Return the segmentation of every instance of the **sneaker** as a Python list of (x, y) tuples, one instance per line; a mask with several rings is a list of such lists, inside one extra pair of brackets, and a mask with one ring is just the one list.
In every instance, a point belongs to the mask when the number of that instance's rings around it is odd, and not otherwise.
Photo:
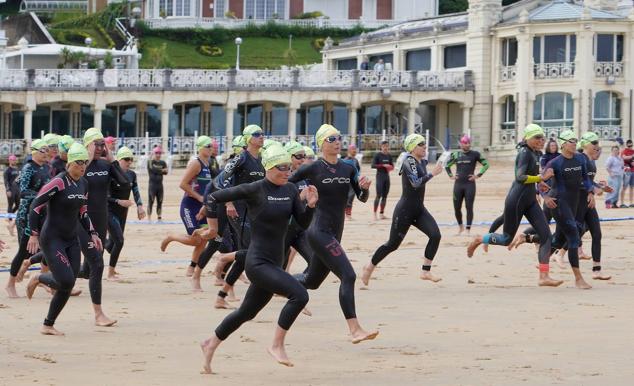
[(621, 203), (620, 208), (628, 208), (628, 206), (624, 204), (622, 204)]
[(629, 206), (630, 208), (634, 208), (634, 204), (630, 204)]

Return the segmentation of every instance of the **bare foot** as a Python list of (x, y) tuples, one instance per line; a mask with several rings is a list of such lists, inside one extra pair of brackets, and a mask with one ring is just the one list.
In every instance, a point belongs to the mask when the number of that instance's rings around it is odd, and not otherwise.
[(538, 282), (539, 287), (540, 286), (544, 286), (557, 287), (563, 283), (563, 280), (556, 280), (549, 277), (544, 277), (546, 278), (540, 278)]
[(361, 278), (362, 282), (365, 286), (368, 286), (369, 285), (369, 281), (373, 272), (374, 268), (369, 265), (367, 265), (363, 267), (363, 270)]
[(66, 335), (64, 333), (56, 329), (52, 326), (42, 326), (40, 333), (44, 335), (62, 336)]
[(17, 293), (15, 286), (11, 286), (7, 285), (5, 288), (9, 298), (19, 298), (19, 296)]
[(119, 274), (113, 274), (109, 273), (107, 276), (106, 280), (111, 281), (119, 281), (120, 279), (121, 278), (117, 275)]
[(467, 255), (470, 259), (473, 256), (475, 251), (480, 244), (482, 244), (482, 237), (480, 236), (476, 236), (470, 243), (467, 248)]
[(388, 217), (381, 213), (379, 218), (382, 220), (390, 219)]
[(235, 307), (229, 304), (225, 299), (218, 297), (214, 305), (214, 308), (219, 309), (235, 309)]
[(575, 282), (575, 286), (580, 289), (590, 289), (592, 288), (582, 277), (581, 279), (577, 279)]
[(363, 341), (368, 340), (372, 340), (376, 338), (377, 335), (378, 337), (379, 332), (377, 331), (367, 332), (361, 329), (359, 329), (359, 330), (352, 334), (352, 342), (353, 344), (357, 344)]
[(554, 256), (553, 260), (557, 263), (559, 267), (563, 269), (567, 267), (566, 266), (564, 259), (563, 261), (563, 255), (558, 252), (560, 251), (556, 251), (554, 255)]
[(374, 212), (373, 217), (374, 221), (377, 221), (378, 220), (376, 212)]
[(219, 277), (216, 277), (214, 282), (214, 286), (224, 286), (225, 283), (223, 279)]
[(517, 234), (511, 243), (508, 247), (508, 250), (512, 250), (513, 248), (517, 249), (521, 244), (526, 243), (526, 236), (524, 233), (521, 233)]
[(294, 366), (290, 361), (285, 351), (284, 347), (272, 347), (267, 349), (267, 351), (278, 363), (288, 367), (292, 367)]
[(235, 293), (233, 289), (232, 289), (228, 291), (228, 294), (226, 298), (226, 301), (231, 302), (237, 302), (241, 300), (240, 298), (235, 296)]
[(592, 258), (592, 257), (587, 255), (584, 253), (580, 253), (579, 255), (579, 259), (582, 260), (591, 260)]
[(35, 290), (40, 283), (39, 282), (39, 275), (34, 275), (34, 277), (30, 279), (29, 283), (27, 285), (26, 290), (26, 294), (29, 300), (30, 299), (31, 299), (33, 295)]
[(605, 275), (600, 271), (594, 271), (592, 277), (595, 280), (609, 280), (611, 279), (611, 275)]
[(463, 225), (459, 225), (459, 229), (456, 235), (459, 236), (463, 233), (464, 229), (464, 226)]
[(191, 281), (192, 287), (192, 291), (195, 292), (203, 292), (200, 281), (200, 277), (192, 277)]
[(432, 275), (430, 271), (422, 271), (420, 277), (420, 279), (424, 280), (428, 280), (433, 282), (435, 283), (441, 281), (442, 279), (438, 277)]
[(106, 314), (102, 314), (95, 317), (95, 325), (101, 327), (110, 327), (117, 323), (117, 320), (113, 320), (104, 315)]
[(30, 261), (31, 260), (27, 259), (22, 262), (22, 263), (17, 275), (16, 276), (16, 282), (20, 282), (23, 280), (24, 276), (28, 270), (28, 269), (30, 266)]
[(172, 241), (171, 236), (168, 235), (168, 236), (164, 238), (161, 242), (160, 248), (162, 252), (166, 252), (165, 251), (170, 242)]
[(239, 280), (243, 282), (245, 284), (249, 285), (250, 283), (250, 282), (246, 275), (245, 274), (241, 274), (239, 278)]
[(306, 307), (302, 310), (302, 313), (308, 316), (312, 316), (312, 312)]
[(213, 374), (211, 367), (211, 361), (213, 357), (214, 351), (215, 353), (215, 348), (210, 347), (210, 338), (200, 343), (200, 346), (203, 353), (204, 360), (203, 364), (203, 368), (200, 373), (203, 374)]
[(192, 267), (190, 264), (187, 268), (185, 277), (192, 277), (194, 273), (195, 267)]
[(74, 296), (72, 297), (79, 296), (82, 292), (82, 290), (78, 289), (72, 289), (70, 293), (70, 296)]

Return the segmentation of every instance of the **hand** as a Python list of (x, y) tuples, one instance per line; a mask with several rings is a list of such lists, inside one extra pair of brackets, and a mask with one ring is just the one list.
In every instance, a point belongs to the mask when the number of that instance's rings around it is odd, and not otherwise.
[(388, 173), (392, 171), (393, 169), (394, 171), (394, 166), (389, 164), (385, 164), (384, 167)]
[(239, 217), (239, 215), (233, 203), (226, 203), (226, 213), (228, 217), (235, 219)]
[(27, 245), (27, 250), (30, 254), (34, 254), (38, 252), (39, 248), (39, 237), (35, 235), (31, 235), (29, 238)]
[(0, 252), (2, 252), (7, 246), (5, 242), (1, 240), (0, 241)]
[(201, 220), (206, 217), (206, 211), (204, 205), (198, 212), (195, 216), (196, 220), (200, 221)]
[(370, 188), (371, 182), (366, 176), (361, 176), (363, 177), (360, 177), (358, 182), (361, 189), (366, 190)]
[(194, 198), (200, 202), (200, 203), (204, 203), (204, 197), (202, 196), (203, 195), (197, 194)]
[(544, 181), (548, 180), (554, 176), (554, 172), (552, 168), (549, 168), (545, 170), (542, 176), (542, 180)]
[(117, 199), (117, 204), (120, 206), (127, 208), (129, 208), (134, 205), (133, 201), (129, 200), (123, 200), (119, 199), (118, 201)]
[(472, 182), (476, 181), (479, 177), (476, 175), (470, 175), (468, 179), (468, 180)]
[(314, 185), (310, 185), (301, 192), (303, 193), (305, 197), (304, 198), (307, 202), (307, 206), (314, 209), (318, 200), (318, 193), (317, 189)]
[(551, 189), (549, 185), (542, 181), (538, 183), (538, 190), (541, 192), (547, 192)]
[(141, 220), (146, 217), (146, 213), (142, 205), (137, 207), (137, 211), (138, 219)]
[(544, 196), (544, 201), (547, 207), (551, 209), (553, 209), (557, 208), (556, 199), (549, 196)]
[(98, 235), (96, 234), (92, 234), (91, 238), (94, 246), (96, 250), (100, 252), (103, 250), (103, 246), (101, 241)]
[(115, 161), (114, 155), (110, 152), (107, 146), (105, 146), (104, 149), (103, 157), (105, 157), (107, 161), (111, 163)]
[(439, 175), (443, 170), (443, 168), (442, 164), (439, 162), (435, 164), (431, 172), (432, 175), (435, 176)]
[(92, 161), (94, 158), (95, 150), (95, 146), (94, 142), (91, 142), (86, 148), (89, 155), (89, 161)]
[(589, 207), (591, 209), (595, 207), (595, 201), (594, 194), (588, 194), (587, 203), (588, 201), (588, 209)]
[(165, 168), (163, 169), (162, 170), (162, 174), (166, 175), (168, 174), (168, 170), (169, 169)]
[(615, 190), (613, 188), (608, 185), (604, 185), (602, 188), (603, 192), (610, 193), (611, 193)]
[(7, 191), (6, 194), (7, 197), (10, 198), (11, 198), (12, 194), (11, 191)]
[(451, 180), (457, 180), (458, 178), (458, 176), (457, 175), (453, 175), (449, 177)]

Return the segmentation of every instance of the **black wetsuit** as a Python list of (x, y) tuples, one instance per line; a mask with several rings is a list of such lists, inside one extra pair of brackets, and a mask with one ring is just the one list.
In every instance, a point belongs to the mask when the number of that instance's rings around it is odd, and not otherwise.
[(108, 232), (110, 236), (105, 246), (110, 255), (109, 266), (115, 268), (124, 244), (124, 234), (128, 211), (128, 208), (117, 204), (117, 200), (128, 200), (132, 191), (134, 200), (137, 207), (142, 205), (141, 197), (138, 186), (136, 173), (131, 170), (124, 172), (127, 178), (127, 183), (121, 184), (114, 179), (111, 180), (110, 187), (110, 194), (108, 198)]
[[(44, 325), (52, 326), (66, 303), (73, 287), (79, 270), (80, 262), (80, 249), (77, 232), (80, 226), (87, 234), (95, 234), (87, 210), (87, 182), (83, 177), (76, 181), (64, 172), (56, 176), (40, 191), (29, 214), (29, 224), (39, 224), (43, 216), (42, 210), (48, 205), (47, 215), (40, 233), (39, 243), (51, 272), (40, 275), (39, 282), (55, 290)], [(31, 233), (35, 234), (40, 231), (39, 227), (32, 225)]]
[(287, 226), (291, 216), (295, 217), (305, 228), (310, 222), (313, 211), (300, 201), (298, 189), (292, 184), (276, 185), (265, 179), (231, 188), (220, 190), (211, 195), (215, 201), (222, 202), (242, 200), (247, 206), (252, 226), (251, 245), (247, 254), (245, 271), (251, 282), (240, 307), (225, 318), (216, 329), (215, 333), (220, 340), (224, 340), (244, 323), (252, 319), (261, 311), (276, 293), (289, 299), (279, 315), (278, 324), (283, 330), (288, 330), (307, 303), (309, 299), (306, 289), (281, 267), (284, 259), (284, 240)]
[[(352, 205), (353, 207), (353, 202), (355, 197), (355, 193), (352, 187), (349, 191), (347, 201), (346, 209), (346, 213), (347, 215), (351, 215)], [(346, 157), (342, 159), (343, 162), (348, 163), (355, 167), (355, 168), (359, 174), (361, 171), (361, 167), (358, 161), (355, 157)]]
[(7, 194), (7, 203), (8, 201), (7, 213), (14, 213), (18, 208), (20, 200), (20, 190), (16, 180), (19, 174), (19, 169), (9, 166), (8, 166), (4, 172), (3, 177), (4, 182), (5, 190)]
[(580, 242), (581, 225), (577, 220), (578, 205), (587, 205), (587, 201), (581, 204), (580, 199), (582, 195), (580, 190), (584, 188), (589, 192), (594, 188), (588, 174), (585, 155), (575, 153), (572, 158), (567, 158), (561, 155), (549, 162), (546, 168), (552, 168), (555, 173), (551, 191), (547, 194), (556, 199), (557, 208), (553, 209), (553, 213), (556, 223), (556, 230), (552, 242), (553, 250), (565, 247), (566, 242), (568, 247), (568, 255), (570, 263), (573, 268), (579, 268), (578, 249)]
[(156, 212), (159, 219), (161, 219), (162, 211), (162, 204), (164, 195), (163, 180), (163, 175), (167, 173), (167, 164), (162, 160), (156, 160), (152, 159), (148, 161), (148, 173), (149, 177), (148, 194), (148, 206), (147, 210), (148, 216), (152, 215), (154, 201), (156, 200)]
[[(424, 206), (425, 187), (427, 182), (434, 176), (426, 170), (427, 160), (417, 161), (409, 153), (404, 160), (400, 171), (402, 182), (402, 195), (395, 208), (391, 227), (389, 240), (378, 248), (374, 254), (371, 261), (375, 266), (389, 254), (398, 248), (412, 225), (416, 227), (430, 238), (425, 251), (425, 258), (433, 260), (439, 246), (441, 235), (436, 221)], [(432, 266), (423, 264), (423, 270), (429, 271)]]
[[(588, 196), (588, 192), (584, 186), (580, 191), (579, 203), (577, 213), (576, 215), (578, 223), (582, 225), (582, 231), (580, 237), (582, 237), (585, 232), (589, 231), (592, 238), (591, 252), (593, 261), (598, 264), (593, 267), (593, 271), (600, 271), (601, 253), (602, 232), (601, 231), (600, 221), (596, 207), (592, 208), (588, 208), (587, 202)], [(594, 186), (598, 186), (594, 182), (597, 170), (595, 161), (588, 158), (587, 155), (583, 154), (586, 158), (587, 173)]]
[[(305, 227), (303, 227), (297, 222), (295, 218), (291, 218), (285, 240), (285, 259), (283, 264), (283, 268), (286, 269), (290, 255), (291, 247), (293, 247), (304, 259), (309, 266), (309, 264), (312, 253), (306, 234)], [(296, 185), (300, 192), (308, 186), (309, 182), (304, 180), (296, 183)], [(353, 192), (355, 190), (349, 189)]]
[(19, 243), (18, 250), (11, 263), (10, 271), (10, 275), (14, 277), (18, 274), (21, 265), (24, 260), (29, 258), (30, 254), (27, 250), (27, 246), (30, 235), (30, 230), (28, 220), (28, 215), (33, 201), (39, 191), (50, 179), (49, 168), (49, 164), (38, 165), (33, 160), (29, 160), (23, 167), (19, 177), (20, 201), (15, 221)]
[(393, 160), (391, 155), (379, 152), (374, 155), (371, 167), (377, 170), (376, 175), (376, 196), (374, 200), (373, 210), (376, 212), (380, 201), (380, 213), (383, 215), (390, 188), (390, 178), (389, 171), (386, 167), (386, 165), (393, 166)]
[[(111, 179), (115, 179), (120, 184), (129, 183), (117, 161), (111, 163), (104, 159), (98, 159), (90, 162), (86, 169), (85, 178), (88, 184), (88, 198), (87, 202), (88, 212), (93, 225), (104, 246), (108, 224), (108, 195)], [(103, 259), (103, 251), (98, 251), (92, 242), (89, 233), (79, 227), (78, 232), (81, 249), (85, 259), (79, 277), (89, 278), (89, 286), (92, 303), (97, 305), (101, 304), (102, 284), (102, 278), (104, 266)]]
[(319, 196), (315, 217), (307, 231), (308, 242), (313, 251), (307, 273), (299, 279), (307, 289), (317, 289), (331, 271), (341, 280), (339, 295), (340, 305), (346, 319), (356, 318), (354, 294), (354, 286), (356, 275), (340, 243), (344, 225), (344, 213), (347, 200), (348, 190), (352, 186), (361, 202), (366, 202), (368, 198), (368, 190), (359, 188), (357, 171), (351, 165), (338, 161), (334, 164), (330, 164), (321, 158), (311, 164), (302, 166), (290, 177), (289, 182), (297, 182), (303, 180), (308, 180), (317, 188)]
[(456, 165), (456, 178), (453, 190), (453, 200), (455, 216), (458, 224), (462, 226), (463, 222), (461, 208), (464, 199), (467, 214), (466, 229), (470, 229), (473, 222), (474, 214), (473, 210), (476, 192), (476, 182), (469, 179), (474, 176), (476, 165), (479, 162), (482, 166), (476, 176), (481, 177), (489, 167), (488, 161), (478, 152), (473, 150), (465, 151), (461, 150), (452, 153), (445, 169), (448, 175), (452, 178), (451, 166)]
[(551, 236), (550, 229), (536, 198), (536, 184), (539, 180), (539, 162), (540, 152), (534, 151), (523, 142), (518, 145), (518, 153), (515, 163), (515, 177), (510, 190), (506, 197), (503, 216), (503, 234), (490, 233), (484, 234), (483, 241), (486, 244), (509, 246), (518, 229), (522, 218), (524, 215), (538, 234), (540, 246), (538, 256), (540, 264), (548, 265), (550, 256)]
[(50, 165), (51, 169), (51, 177), (53, 177), (65, 171), (66, 171), (66, 167), (67, 161), (63, 160), (58, 154), (52, 161)]

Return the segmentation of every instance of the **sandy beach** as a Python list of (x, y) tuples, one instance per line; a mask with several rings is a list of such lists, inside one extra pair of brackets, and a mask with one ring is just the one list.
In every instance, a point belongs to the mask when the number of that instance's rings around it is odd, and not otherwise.
[[(613, 275), (612, 281), (591, 281), (591, 261), (581, 261), (582, 271), (594, 289), (584, 291), (576, 289), (570, 269), (551, 264), (552, 276), (566, 281), (560, 288), (537, 287), (536, 251), (532, 245), (524, 245), (512, 253), (501, 247), (491, 247), (487, 255), (480, 249), (471, 260), (466, 257), (467, 236), (457, 236), (451, 199), (452, 183), (443, 173), (427, 185), (426, 206), (438, 221), (443, 237), (431, 272), (444, 279), (436, 284), (418, 279), (426, 237), (412, 227), (400, 249), (386, 258), (376, 271), (368, 289), (356, 291), (357, 313), (365, 329), (380, 329), (378, 339), (356, 345), (350, 344), (346, 326), (338, 301), (338, 279), (331, 274), (319, 290), (309, 291), (312, 316), (300, 315), (289, 334), (287, 351), (296, 367), (288, 368), (276, 364), (266, 352), (284, 299), (274, 298), (255, 320), (246, 324), (218, 348), (212, 367), (214, 375), (199, 375), (202, 359), (199, 342), (209, 336), (228, 311), (212, 308), (217, 290), (208, 271), (203, 278), (203, 293), (193, 293), (185, 272), (192, 248), (172, 243), (166, 253), (159, 252), (160, 239), (169, 232), (185, 232), (177, 214), (181, 193), (177, 186), (183, 170), (176, 170), (165, 179), (164, 224), (127, 224), (125, 246), (117, 267), (123, 278), (119, 282), (104, 281), (103, 302), (105, 313), (119, 321), (114, 328), (94, 327), (87, 281), (79, 279), (76, 286), (84, 291), (80, 297), (71, 298), (55, 325), (66, 337), (40, 336), (39, 329), (47, 311), (51, 295), (39, 288), (32, 300), (7, 298), (3, 289), (0, 297), (0, 385), (390, 385), (517, 385), (629, 385), (634, 377), (632, 365), (634, 277), (632, 221), (603, 222), (603, 265), (605, 273)], [(374, 185), (368, 203), (355, 202), (352, 221), (347, 222), (342, 243), (358, 275), (378, 246), (387, 240), (391, 220), (371, 221)], [(498, 162), (478, 182), (475, 222), (491, 221), (500, 214), (512, 176), (512, 162)], [(10, 247), (0, 254), (0, 268), (7, 269), (17, 248), (17, 240), (1, 225), (0, 236)], [(401, 190), (400, 177), (392, 172), (392, 186), (386, 214), (390, 217)], [(597, 201), (601, 218), (634, 216), (634, 209), (605, 210), (601, 197)], [(302, 271), (306, 264), (298, 256), (291, 271)], [(138, 177), (146, 202), (147, 174)], [(239, 281), (235, 292), (240, 298), (248, 287)], [(475, 226), (471, 234), (485, 233), (487, 226)], [(605, 179), (605, 171), (600, 161), (598, 179)], [(363, 174), (374, 177), (368, 165), (363, 165)], [(0, 276), (4, 288), (8, 274), (4, 269)], [(27, 279), (17, 287), (23, 297)], [(6, 197), (1, 194), (0, 207), (6, 208)]]

